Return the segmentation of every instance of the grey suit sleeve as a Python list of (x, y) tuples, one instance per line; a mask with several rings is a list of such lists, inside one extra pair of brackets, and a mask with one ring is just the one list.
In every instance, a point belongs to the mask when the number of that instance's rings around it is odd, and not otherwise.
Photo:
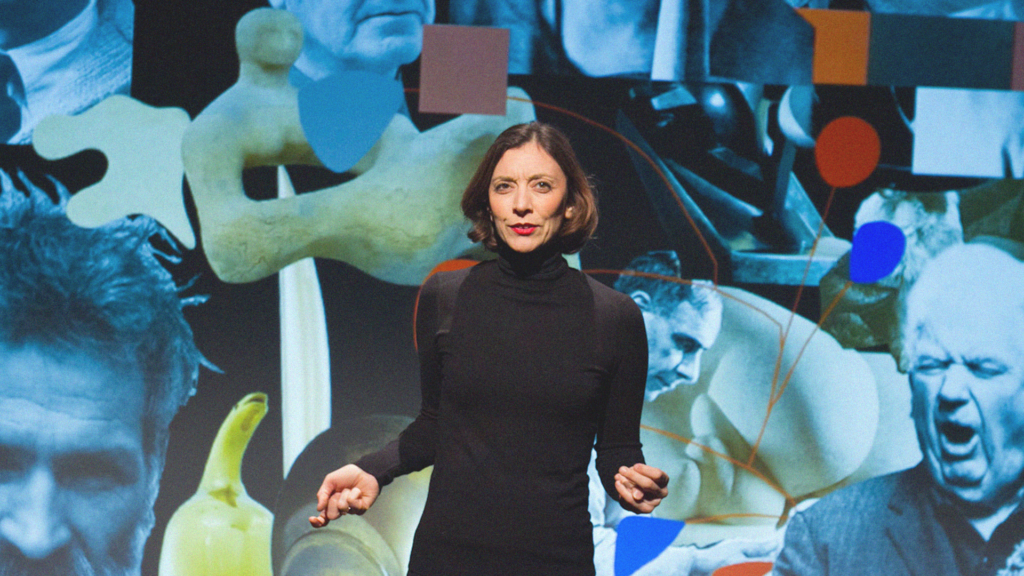
[(774, 564), (772, 576), (823, 576), (828, 574), (828, 566), (820, 544), (816, 539), (812, 520), (803, 513), (798, 513), (789, 521), (786, 531), (783, 547)]

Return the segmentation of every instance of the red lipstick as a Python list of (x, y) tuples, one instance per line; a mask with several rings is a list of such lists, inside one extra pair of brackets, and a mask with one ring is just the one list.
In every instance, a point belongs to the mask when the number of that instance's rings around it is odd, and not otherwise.
[(539, 227), (535, 225), (522, 224), (518, 224), (511, 227), (517, 234), (524, 236), (529, 235)]

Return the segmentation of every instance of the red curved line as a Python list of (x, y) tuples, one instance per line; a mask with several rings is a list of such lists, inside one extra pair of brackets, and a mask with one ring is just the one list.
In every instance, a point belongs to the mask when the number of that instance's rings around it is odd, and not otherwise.
[[(532, 100), (508, 95), (509, 100), (529, 103), (536, 106), (565, 114), (606, 132), (612, 135), (637, 153), (651, 166), (670, 192), (673, 191), (671, 183), (667, 177), (652, 158), (636, 145), (623, 135), (612, 129), (572, 111), (561, 107)], [(718, 273), (718, 263), (708, 243), (698, 228), (679, 197), (673, 192), (672, 195), (693, 230), (696, 234), (707, 255), (711, 259), (713, 268), (712, 277), (713, 282), (717, 285)]]
[[(564, 114), (608, 133), (619, 140), (638, 154), (650, 165), (671, 193), (674, 189), (668, 178), (651, 157), (626, 137), (614, 130), (573, 111), (558, 106), (537, 101), (531, 99), (512, 96), (507, 96), (508, 100), (522, 102)], [(710, 246), (683, 204), (681, 199), (673, 192), (672, 196), (698, 238), (706, 253), (711, 260), (713, 269), (712, 280), (717, 285), (719, 265)], [(414, 93), (419, 92), (419, 88), (405, 88), (405, 92)]]
[(782, 393), (788, 385), (790, 379), (795, 368), (807, 346), (822, 324), (825, 321), (853, 283), (851, 280), (847, 280), (843, 287), (836, 296), (830, 303), (812, 332), (804, 343), (800, 350), (784, 380), (778, 396), (769, 406), (773, 406), (779, 399), (780, 401)]
[[(782, 353), (798, 308), (818, 243), (824, 229), (826, 219), (832, 204), (836, 188), (832, 186), (824, 208), (814, 242), (809, 252), (806, 266), (795, 297), (789, 320), (780, 342), (778, 367), (781, 363)], [(778, 370), (774, 373), (767, 411), (757, 438), (752, 447), (750, 462), (755, 458), (769, 422), (774, 406), (780, 398), (788, 383), (789, 379), (807, 345), (806, 341), (780, 386), (778, 382)], [(820, 318), (817, 326), (819, 327), (824, 318)]]
[(832, 187), (826, 202), (815, 238), (809, 253), (807, 264), (805, 268), (801, 282), (799, 285), (791, 313), (790, 321), (785, 333), (788, 336), (791, 325), (801, 298), (803, 289), (806, 285), (806, 281), (818, 243), (824, 230), (825, 220), (829, 212), (835, 194), (836, 188)]
[(796, 500), (791, 496), (781, 487), (772, 482), (760, 472), (754, 468), (729, 456), (697, 442), (693, 440), (664, 430), (641, 424), (639, 428), (662, 435), (671, 439), (695, 446), (708, 453), (721, 458), (747, 471), (764, 482), (768, 486), (776, 491), (786, 499), (790, 506), (796, 506)]
[(732, 513), (728, 514), (724, 514), (702, 517), (689, 518), (684, 521), (688, 524), (699, 524), (715, 522), (725, 519), (736, 518), (763, 518), (775, 520), (780, 520), (782, 516), (756, 513)]
[[(711, 261), (713, 269), (712, 281), (717, 292), (762, 314), (779, 328), (779, 351), (773, 372), (768, 409), (757, 440), (752, 447), (749, 462), (745, 464), (682, 437), (674, 438), (697, 446), (711, 453), (724, 458), (757, 476), (785, 496), (792, 503), (792, 497), (779, 487), (775, 486), (752, 467), (774, 406), (781, 397), (798, 362), (810, 339), (804, 345), (780, 386), (778, 381), (785, 342), (798, 307), (817, 245), (824, 228), (824, 223), (832, 203), (835, 191), (834, 186), (829, 194), (816, 237), (808, 256), (808, 261), (791, 312), (790, 321), (784, 330), (776, 320), (755, 306), (717, 289), (719, 264), (710, 246), (679, 197), (673, 192), (673, 196)], [(654, 160), (634, 143), (616, 131), (573, 111), (554, 105), (515, 96), (506, 96), (510, 100), (523, 102), (567, 115), (610, 134), (642, 157), (651, 167), (669, 190), (673, 190), (672, 184)], [(691, 283), (682, 279), (631, 271), (587, 270), (592, 274), (622, 274), (651, 277), (681, 283)], [(818, 328), (838, 301), (834, 301), (818, 323)], [(643, 426), (652, 431), (674, 437), (671, 433)], [(419, 93), (419, 88), (405, 88), (406, 93)], [(849, 286), (849, 281), (837, 297), (843, 295)], [(777, 518), (765, 515), (739, 515), (722, 516), (755, 516)]]
[[(767, 409), (769, 416), (772, 408), (781, 367), (785, 338), (782, 332), (782, 325), (765, 311), (752, 304), (719, 289), (716, 284), (711, 288), (721, 296), (747, 307), (763, 316), (770, 322), (776, 325), (779, 332), (779, 349), (773, 369), (772, 380)], [(692, 280), (686, 280), (680, 278), (645, 272), (629, 270), (587, 269), (584, 273), (591, 274), (625, 275), (649, 278), (672, 282), (687, 284), (692, 284)], [(761, 441), (769, 418), (765, 418), (757, 440), (745, 465), (752, 466), (757, 454), (757, 446)]]

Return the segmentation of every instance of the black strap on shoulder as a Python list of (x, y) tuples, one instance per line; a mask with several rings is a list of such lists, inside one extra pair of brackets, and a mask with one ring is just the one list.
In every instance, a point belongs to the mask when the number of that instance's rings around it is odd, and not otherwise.
[(437, 300), (437, 307), (438, 333), (446, 333), (451, 332), (453, 313), (459, 291), (464, 281), (468, 276), (472, 267), (445, 274), (441, 279)]

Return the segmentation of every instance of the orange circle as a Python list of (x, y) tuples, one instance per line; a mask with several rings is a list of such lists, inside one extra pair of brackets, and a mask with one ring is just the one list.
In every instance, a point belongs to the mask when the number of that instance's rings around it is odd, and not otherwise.
[(751, 561), (722, 567), (717, 569), (713, 572), (712, 576), (764, 576), (772, 570), (773, 562), (757, 561)]
[(825, 126), (819, 135), (815, 147), (815, 157), (819, 172), (826, 183), (838, 188), (852, 187), (864, 181), (877, 167), (880, 157), (880, 138), (871, 124), (857, 117), (847, 116), (835, 119)]

